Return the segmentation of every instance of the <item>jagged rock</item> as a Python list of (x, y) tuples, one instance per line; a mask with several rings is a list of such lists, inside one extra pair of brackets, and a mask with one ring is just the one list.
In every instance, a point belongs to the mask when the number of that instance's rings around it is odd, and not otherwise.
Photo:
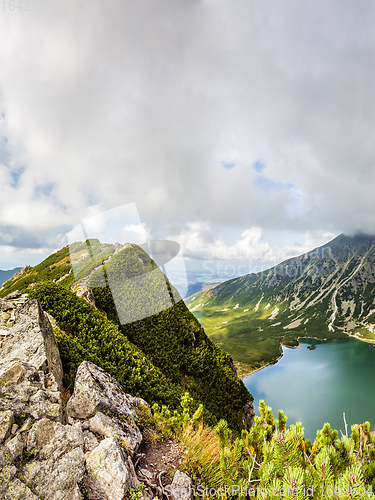
[(245, 403), (245, 404), (242, 409), (241, 416), (241, 420), (243, 425), (245, 429), (250, 429), (254, 424), (254, 419), (255, 413), (253, 405), (251, 401), (250, 400)]
[(115, 438), (106, 438), (93, 451), (86, 454), (86, 463), (87, 475), (85, 478), (85, 483), (88, 490), (88, 496), (90, 500), (123, 500), (126, 494), (128, 489), (138, 483), (132, 464)]
[[(0, 375), (0, 410), (12, 410), (16, 416), (30, 414), (35, 419), (46, 417), (56, 420), (62, 421), (63, 417), (63, 407), (60, 392), (57, 391), (57, 385), (52, 374), (46, 374), (41, 370), (38, 371), (35, 367), (27, 363), (18, 361), (13, 361)], [(54, 388), (54, 390), (50, 390), (45, 386)]]
[(91, 432), (87, 430), (83, 431), (83, 438), (84, 446), (83, 444), (84, 451), (85, 453), (91, 451), (93, 451), (99, 444), (99, 442), (95, 435)]
[[(83, 362), (78, 369), (73, 396), (69, 399), (67, 415), (61, 399), (62, 377), (62, 367), (51, 322), (41, 308), (37, 300), (30, 300), (16, 292), (8, 297), (7, 305), (1, 301), (2, 313), (11, 312), (12, 327), (5, 326), (0, 328), (0, 499), (8, 500), (83, 500), (79, 486), (85, 475), (89, 500), (123, 500), (129, 487), (139, 485), (131, 458), (143, 439), (136, 424), (137, 414), (135, 410), (139, 403), (149, 406), (144, 400), (126, 394), (119, 383), (107, 373), (92, 363)], [(100, 443), (95, 433), (106, 437)], [(109, 416), (97, 410), (110, 412)]]
[(105, 410), (130, 417), (136, 418), (136, 414), (135, 409), (139, 403), (148, 404), (143, 400), (125, 393), (121, 386), (114, 378), (99, 367), (89, 361), (84, 361), (78, 368), (76, 376), (73, 395), (69, 400), (67, 404), (67, 415), (75, 418), (86, 419), (91, 417), (98, 411)]
[(78, 282), (72, 285), (71, 290), (73, 292), (79, 297), (82, 298), (91, 305), (95, 306), (95, 299), (92, 290), (88, 285), (82, 284)]
[(230, 366), (231, 369), (236, 376), (238, 376), (237, 370), (235, 366), (233, 361), (231, 361), (229, 366)]
[(69, 425), (63, 425), (59, 422), (54, 422), (45, 418), (34, 423), (27, 437), (27, 451), (35, 457), (32, 461), (25, 464), (22, 469), (20, 475), (24, 482), (32, 486), (39, 496), (44, 496), (46, 500), (71, 500), (73, 494), (77, 495), (77, 483), (82, 480), (85, 468), (85, 457), (83, 451), (83, 439), (81, 425), (78, 423), (73, 426)]
[(28, 300), (28, 294), (21, 294), (18, 290), (8, 295), (3, 299), (0, 298), (0, 326), (4, 328), (4, 326), (6, 330), (0, 331), (0, 338), (7, 333), (7, 329), (13, 326), (15, 319), (15, 311)]
[(72, 496), (71, 496), (70, 500), (82, 500), (82, 496), (79, 488), (78, 485), (77, 485), (73, 492)]
[(189, 500), (193, 498), (192, 481), (190, 477), (186, 474), (176, 469), (173, 479), (172, 483), (168, 489), (170, 493), (172, 500)]
[(67, 453), (63, 454), (60, 458), (56, 460), (52, 457), (47, 460), (34, 460), (28, 463), (22, 468), (20, 476), (26, 484), (30, 485), (35, 490), (39, 496), (43, 497), (47, 500), (71, 500), (72, 496), (76, 491), (77, 483), (81, 481), (83, 477), (85, 468), (85, 457), (81, 447), (77, 447)]
[(47, 390), (39, 390), (37, 393), (30, 397), (30, 401), (31, 405), (30, 410), (30, 414), (36, 419), (47, 417), (54, 420), (62, 421), (63, 417), (62, 408), (62, 404), (61, 400), (60, 393)]
[(5, 492), (4, 490), (4, 495), (3, 500), (39, 500), (39, 498), (23, 483), (17, 478), (14, 478), (7, 486)]
[(107, 416), (100, 412), (97, 412), (96, 415), (89, 420), (89, 428), (91, 432), (103, 435), (108, 438), (111, 437), (115, 437), (123, 446), (132, 457), (136, 452), (142, 440), (142, 435), (137, 426), (131, 422), (125, 422), (118, 419)]
[(14, 414), (11, 410), (8, 410), (0, 412), (0, 444), (10, 435), (12, 426), (13, 426), (14, 420)]
[(31, 268), (30, 265), (27, 265), (26, 267), (19, 270), (10, 278), (13, 279), (14, 279), (19, 277), (27, 273), (30, 269)]
[(73, 426), (66, 425), (43, 418), (35, 423), (31, 429), (28, 436), (27, 446), (28, 452), (36, 455), (38, 459), (45, 460), (58, 460), (64, 454), (83, 446), (83, 436), (80, 422)]
[(28, 300), (15, 311), (15, 322), (13, 327), (9, 329), (8, 334), (2, 341), (0, 348), (0, 378), (4, 381), (9, 373), (9, 369), (13, 373), (15, 369), (14, 364), (25, 362), (42, 371), (53, 376), (51, 384), (56, 383), (55, 389), (61, 390), (62, 386), (62, 366), (56, 341), (51, 324), (41, 308), (38, 300)]
[(24, 448), (24, 442), (21, 436), (18, 434), (7, 443), (5, 447), (6, 452), (8, 455), (10, 463), (11, 462), (15, 461), (14, 460), (22, 455)]

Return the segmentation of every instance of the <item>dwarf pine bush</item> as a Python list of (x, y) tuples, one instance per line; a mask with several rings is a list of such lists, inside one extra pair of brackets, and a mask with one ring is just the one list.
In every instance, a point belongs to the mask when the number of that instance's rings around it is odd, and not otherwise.
[(168, 429), (174, 437), (178, 437), (185, 445), (187, 449), (186, 471), (193, 479), (195, 485), (203, 485), (207, 492), (212, 487), (219, 497), (227, 498), (230, 496), (238, 499), (247, 497), (268, 498), (284, 498), (295, 500), (311, 498), (325, 500), (355, 498), (368, 499), (372, 498), (372, 486), (375, 470), (375, 440), (371, 436), (369, 422), (359, 425), (354, 425), (350, 436), (344, 435), (338, 440), (338, 433), (326, 424), (317, 433), (317, 437), (311, 446), (305, 438), (302, 423), (286, 426), (287, 417), (280, 411), (277, 420), (273, 418), (272, 409), (261, 400), (259, 407), (261, 417), (255, 417), (254, 426), (249, 430), (242, 430), (241, 435), (234, 434), (225, 421), (221, 420), (214, 428), (206, 426), (195, 416), (189, 416), (189, 396), (185, 394), (181, 403), (181, 410), (175, 410), (172, 415), (168, 410), (155, 404), (153, 409), (155, 417), (162, 429)]

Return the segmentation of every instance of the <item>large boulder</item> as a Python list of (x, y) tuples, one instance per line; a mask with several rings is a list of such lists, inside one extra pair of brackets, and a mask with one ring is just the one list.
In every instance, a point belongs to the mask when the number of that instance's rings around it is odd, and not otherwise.
[(76, 376), (73, 395), (69, 400), (67, 404), (67, 415), (74, 418), (85, 419), (92, 417), (96, 412), (105, 410), (112, 413), (129, 417), (134, 419), (137, 416), (135, 410), (139, 403), (147, 404), (145, 401), (139, 398), (126, 394), (119, 383), (110, 375), (101, 368), (90, 362), (84, 360), (78, 368)]
[(106, 415), (98, 411), (88, 422), (90, 432), (107, 437), (115, 437), (122, 445), (129, 455), (133, 456), (137, 450), (142, 440), (142, 435), (138, 428), (135, 424), (114, 418)]
[(85, 477), (85, 482), (88, 492), (88, 496), (90, 500), (123, 500), (129, 488), (138, 484), (132, 463), (114, 437), (105, 439), (91, 452), (86, 453), (86, 466), (87, 474)]
[(0, 380), (3, 385), (15, 377), (15, 372), (19, 372), (19, 377), (22, 377), (22, 368), (18, 368), (22, 363), (26, 363), (45, 373), (50, 382), (50, 386), (52, 390), (62, 390), (62, 379), (63, 371), (56, 340), (52, 327), (47, 317), (43, 311), (38, 301), (34, 300), (27, 300), (19, 307), (14, 311), (14, 325), (10, 328), (0, 330), (0, 338), (2, 338), (0, 346)]

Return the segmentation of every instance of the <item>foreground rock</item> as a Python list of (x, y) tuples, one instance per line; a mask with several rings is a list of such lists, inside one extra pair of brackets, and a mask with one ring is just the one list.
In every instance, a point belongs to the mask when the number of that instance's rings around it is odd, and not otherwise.
[[(62, 366), (51, 323), (37, 301), (15, 293), (0, 303), (3, 311), (12, 305), (12, 322), (2, 326), (0, 350), (0, 500), (82, 500), (83, 490), (88, 500), (124, 500), (129, 488), (140, 486), (132, 461), (142, 441), (142, 435), (137, 425), (137, 405), (142, 404), (148, 406), (144, 400), (126, 394), (116, 380), (97, 366), (85, 361), (78, 368), (73, 395), (65, 408), (61, 398), (62, 378)], [(153, 497), (143, 493), (143, 500)]]
[(241, 418), (242, 425), (243, 425), (245, 429), (250, 429), (254, 424), (254, 420), (255, 412), (252, 401), (247, 401), (243, 407), (242, 409)]
[(182, 472), (177, 470), (174, 476), (172, 483), (168, 489), (172, 500), (192, 500), (193, 498), (192, 480), (189, 476)]
[[(53, 390), (61, 390), (62, 386), (62, 379), (63, 371), (55, 336), (51, 325), (46, 315), (41, 308), (38, 300), (28, 300), (14, 310), (14, 325), (10, 328), (0, 330), (0, 334), (2, 338), (0, 348), (0, 379), (2, 384), (7, 383), (17, 383), (22, 379), (24, 372), (21, 364), (25, 362), (32, 366), (38, 371), (43, 371), (47, 385)], [(6, 301), (2, 301), (2, 308), (4, 309)]]
[(104, 439), (92, 452), (87, 453), (86, 458), (87, 476), (86, 474), (85, 482), (88, 492), (89, 498), (93, 500), (122, 500), (129, 488), (138, 484), (138, 483), (132, 462), (114, 437)]

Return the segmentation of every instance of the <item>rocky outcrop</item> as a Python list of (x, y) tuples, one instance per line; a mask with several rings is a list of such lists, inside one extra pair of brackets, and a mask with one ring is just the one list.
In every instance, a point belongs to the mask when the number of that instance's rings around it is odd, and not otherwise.
[(255, 412), (252, 401), (248, 400), (243, 407), (241, 414), (241, 422), (245, 429), (250, 429), (254, 424), (254, 420)]
[(41, 308), (38, 301), (34, 300), (27, 300), (14, 310), (14, 325), (10, 328), (0, 329), (1, 340), (0, 349), (0, 380), (3, 384), (13, 382), (18, 383), (24, 375), (24, 370), (21, 365), (25, 362), (44, 374), (44, 378), (48, 386), (53, 390), (61, 389), (63, 371), (55, 336), (51, 325), (47, 317)]
[(79, 297), (82, 298), (91, 305), (95, 307), (95, 299), (91, 288), (85, 284), (78, 282), (77, 282), (72, 285), (71, 290), (73, 292)]
[(129, 487), (137, 485), (138, 483), (132, 462), (118, 442), (114, 437), (104, 439), (93, 451), (87, 453), (86, 458), (86, 462), (87, 474), (85, 479), (85, 483), (88, 491), (89, 498), (93, 500), (123, 500)]
[(104, 410), (134, 418), (136, 417), (135, 409), (140, 402), (147, 405), (145, 401), (135, 397), (125, 394), (120, 384), (110, 375), (94, 364), (85, 360), (78, 368), (75, 381), (74, 392), (67, 405), (67, 412), (69, 416), (82, 419), (92, 417), (98, 410)]
[[(0, 498), (6, 500), (82, 500), (82, 493), (90, 500), (124, 500), (129, 488), (140, 486), (132, 461), (142, 441), (142, 435), (137, 425), (137, 407), (141, 404), (148, 408), (146, 401), (126, 394), (116, 380), (93, 363), (84, 362), (78, 367), (73, 394), (65, 407), (61, 397), (62, 381), (61, 361), (50, 320), (42, 310), (37, 300), (30, 300), (16, 293), (0, 303), (6, 308), (12, 304), (14, 322), (12, 326), (4, 325), (0, 347)], [(186, 498), (176, 493), (180, 489), (177, 471), (175, 484), (176, 498)], [(150, 498), (144, 492), (143, 500)]]
[(5, 299), (0, 299), (0, 340), (2, 335), (4, 335), (3, 331), (13, 326), (15, 319), (15, 310), (28, 300), (27, 294), (22, 294), (16, 291), (7, 296)]
[(28, 265), (24, 268), (20, 269), (14, 274), (13, 275), (10, 279), (14, 279), (18, 278), (22, 276), (28, 272), (29, 272), (31, 268), (30, 265)]

